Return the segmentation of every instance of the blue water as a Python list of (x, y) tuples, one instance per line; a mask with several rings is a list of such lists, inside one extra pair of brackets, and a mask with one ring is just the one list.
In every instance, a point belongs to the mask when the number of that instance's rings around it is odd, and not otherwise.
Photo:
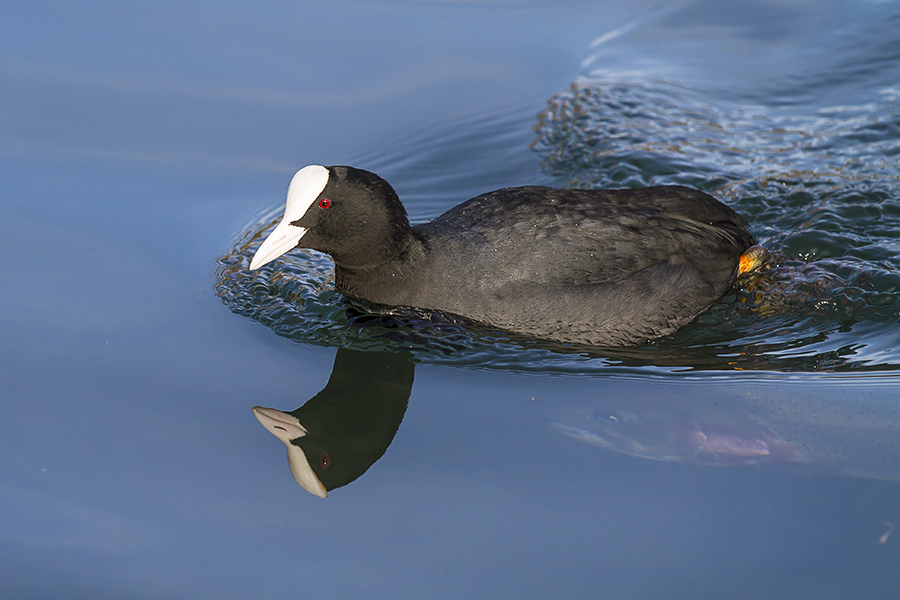
[[(900, 6), (895, 2), (698, 2), (435, 2), (207, 4), (6, 3), (0, 10), (0, 241), (3, 263), (0, 450), (0, 594), (14, 598), (505, 597), (696, 598), (896, 598), (900, 588), (900, 444)], [(298, 251), (251, 275), (245, 263), (280, 211), (293, 170), (310, 163), (346, 163), (376, 171), (394, 184), (415, 222), (423, 221), (484, 190), (530, 183), (592, 187), (684, 183), (715, 194), (746, 217), (756, 238), (777, 258), (764, 279), (734, 293), (681, 332), (646, 347), (622, 349), (561, 348), (457, 323), (371, 320), (350, 311), (328, 282), (328, 259)], [(359, 478), (319, 499), (292, 480), (281, 444), (252, 417), (254, 404), (291, 412), (343, 382), (371, 379), (374, 384), (342, 390), (356, 400), (400, 370), (412, 377), (412, 387), (370, 397), (406, 409), (384, 454)]]

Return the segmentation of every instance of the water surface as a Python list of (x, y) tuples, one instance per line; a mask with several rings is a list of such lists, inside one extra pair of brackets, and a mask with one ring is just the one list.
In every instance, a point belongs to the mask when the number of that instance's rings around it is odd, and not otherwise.
[[(2, 452), (0, 479), (0, 589), (5, 597), (178, 598), (318, 597), (895, 598), (899, 588), (900, 538), (885, 533), (898, 523), (898, 296), (900, 11), (896, 2), (598, 4), (575, 2), (348, 2), (215, 6), (202, 3), (62, 6), (8, 5), (0, 10), (0, 155), (3, 267)], [(763, 283), (740, 290), (678, 334), (645, 347), (622, 349), (561, 348), (450, 322), (375, 322), (352, 313), (328, 284), (327, 258), (296, 252), (253, 275), (243, 267), (279, 212), (292, 171), (309, 163), (347, 163), (378, 172), (394, 184), (417, 223), (484, 190), (531, 183), (588, 187), (686, 183), (716, 195), (747, 217), (754, 234), (778, 259)], [(293, 482), (281, 444), (250, 413), (255, 404), (293, 412), (341, 381), (341, 364), (373, 379), (398, 358), (413, 372), (409, 396), (388, 448), (355, 479), (318, 499)], [(363, 362), (343, 361), (346, 352), (365, 354)]]

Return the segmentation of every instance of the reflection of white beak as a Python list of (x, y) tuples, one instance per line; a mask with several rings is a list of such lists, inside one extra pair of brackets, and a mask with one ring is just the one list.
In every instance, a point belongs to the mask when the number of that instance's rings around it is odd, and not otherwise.
[(309, 229), (291, 224), (303, 217), (313, 204), (328, 182), (329, 172), (324, 166), (310, 165), (298, 171), (291, 180), (288, 190), (284, 216), (282, 220), (260, 246), (250, 263), (250, 270), (259, 268), (297, 246), (298, 242)]
[(302, 425), (297, 418), (290, 414), (274, 409), (257, 406), (252, 408), (253, 414), (263, 426), (280, 440), (287, 444), (292, 440), (306, 435), (307, 431)]
[(295, 416), (275, 409), (256, 406), (252, 408), (253, 414), (263, 426), (285, 444), (291, 473), (296, 482), (305, 490), (315, 495), (323, 498), (327, 497), (327, 491), (314, 472), (301, 448), (291, 443), (291, 440), (307, 435), (307, 431)]
[(255, 254), (250, 264), (250, 269), (255, 270), (294, 248), (302, 237), (308, 230), (305, 228), (292, 225), (285, 219), (278, 225), (264, 241)]

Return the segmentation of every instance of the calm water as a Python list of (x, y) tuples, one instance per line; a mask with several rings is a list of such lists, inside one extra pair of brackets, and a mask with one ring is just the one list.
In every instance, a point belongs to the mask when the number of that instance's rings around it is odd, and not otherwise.
[[(747, 3), (699, 2), (419, 2), (264, 4), (5, 5), (0, 11), (0, 242), (4, 251), (0, 391), (7, 414), (0, 427), (0, 594), (17, 598), (353, 598), (707, 598), (897, 598), (900, 586), (900, 435), (900, 3)], [(746, 216), (757, 239), (778, 258), (765, 278), (731, 295), (687, 328), (646, 348), (563, 348), (452, 322), (376, 319), (350, 311), (329, 283), (329, 260), (298, 251), (253, 274), (245, 264), (281, 210), (292, 171), (309, 163), (348, 163), (378, 172), (394, 184), (414, 221), (421, 222), (484, 190), (529, 183), (591, 187), (684, 183), (716, 195)], [(252, 417), (257, 404), (328, 423), (335, 486), (324, 500), (305, 492), (291, 478), (283, 446)], [(350, 439), (355, 472), (338, 471)]]

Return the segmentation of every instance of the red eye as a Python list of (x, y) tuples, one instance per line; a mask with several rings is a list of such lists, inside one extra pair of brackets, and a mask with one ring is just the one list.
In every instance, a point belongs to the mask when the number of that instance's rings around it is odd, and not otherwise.
[(318, 202), (318, 206), (323, 209), (325, 209), (329, 208), (331, 204), (330, 200), (326, 198), (323, 198)]
[(319, 463), (322, 469), (326, 469), (331, 465), (331, 461), (330, 457), (327, 453), (323, 453), (319, 458)]

